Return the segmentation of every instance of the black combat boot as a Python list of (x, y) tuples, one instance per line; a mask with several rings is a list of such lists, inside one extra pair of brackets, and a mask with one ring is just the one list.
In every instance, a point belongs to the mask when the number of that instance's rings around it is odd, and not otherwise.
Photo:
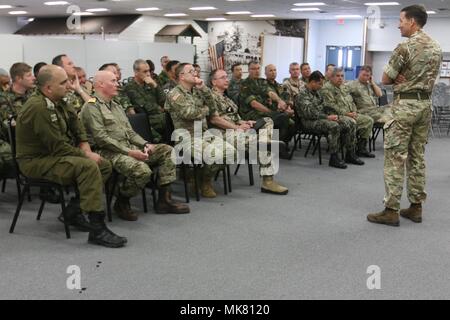
[(90, 232), (91, 226), (86, 216), (82, 212), (80, 206), (80, 202), (79, 198), (71, 198), (68, 205), (66, 207), (65, 212), (63, 216), (62, 212), (58, 219), (58, 220), (64, 223), (64, 215), (65, 215), (68, 220), (69, 225), (74, 227), (82, 232)]
[(159, 198), (156, 207), (156, 213), (161, 214), (186, 214), (190, 213), (189, 205), (172, 200), (170, 188), (167, 186), (161, 186), (159, 190)]
[(128, 221), (137, 221), (138, 219), (138, 214), (134, 212), (131, 210), (130, 199), (126, 197), (120, 196), (118, 196), (115, 202), (113, 207), (115, 212), (116, 212), (121, 219)]
[(375, 158), (375, 155), (371, 153), (367, 150), (368, 140), (366, 139), (361, 139), (358, 141), (358, 145), (357, 156), (362, 157), (371, 158)]
[(88, 239), (89, 243), (103, 246), (111, 248), (118, 248), (123, 247), (127, 242), (127, 238), (118, 236), (110, 230), (107, 227), (104, 221), (105, 217), (104, 212), (93, 212), (89, 213), (89, 217), (91, 228)]
[(344, 161), (342, 161), (337, 153), (332, 153), (330, 157), (329, 164), (330, 167), (333, 167), (341, 169), (346, 169), (347, 167), (347, 166)]
[(346, 156), (345, 162), (350, 164), (359, 165), (361, 166), (364, 165), (364, 162), (356, 156), (354, 150), (348, 150)]

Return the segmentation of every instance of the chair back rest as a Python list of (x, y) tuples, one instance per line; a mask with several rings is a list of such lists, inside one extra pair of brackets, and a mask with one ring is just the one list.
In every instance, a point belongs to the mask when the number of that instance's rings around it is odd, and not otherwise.
[(153, 137), (149, 120), (146, 114), (144, 113), (136, 113), (138, 114), (128, 115), (128, 117), (129, 121), (134, 131), (138, 134), (145, 140), (149, 142), (153, 142)]
[(8, 134), (11, 150), (13, 162), (14, 170), (15, 170), (14, 174), (17, 181), (22, 184), (26, 181), (26, 177), (21, 173), (18, 163), (17, 164), (16, 153), (17, 148), (16, 145), (16, 138), (15, 123), (15, 118), (11, 116), (8, 120)]
[(164, 138), (164, 142), (169, 145), (174, 146), (174, 141), (172, 141), (172, 135), (175, 129), (173, 121), (171, 116), (169, 112), (166, 111), (165, 114), (165, 130), (163, 138)]
[(383, 94), (380, 98), (379, 96), (379, 106), (384, 106), (388, 104), (389, 103), (386, 89), (382, 89)]

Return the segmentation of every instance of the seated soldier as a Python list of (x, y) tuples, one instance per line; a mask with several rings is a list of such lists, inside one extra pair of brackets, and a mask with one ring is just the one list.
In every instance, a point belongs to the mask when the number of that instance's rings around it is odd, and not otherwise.
[(100, 71), (95, 75), (94, 82), (95, 96), (82, 108), (81, 117), (83, 122), (100, 155), (111, 161), (114, 169), (126, 178), (120, 186), (114, 208), (119, 217), (125, 220), (134, 221), (138, 220), (138, 215), (131, 210), (130, 203), (130, 198), (140, 194), (142, 190), (150, 181), (152, 173), (151, 167), (159, 166), (159, 196), (156, 208), (156, 213), (172, 213), (176, 214), (189, 213), (189, 206), (172, 200), (170, 186), (176, 179), (176, 166), (171, 158), (172, 148), (164, 144), (153, 145), (134, 132), (121, 106), (114, 101), (114, 97), (118, 94), (118, 84), (113, 73), (106, 71)]
[(331, 114), (332, 113), (341, 116), (345, 116), (350, 118), (357, 124), (357, 155), (360, 157), (374, 158), (376, 156), (367, 150), (368, 141), (372, 133), (373, 123), (373, 119), (367, 115), (359, 114), (353, 100), (344, 84), (344, 72), (342, 68), (335, 68), (330, 79), (322, 88), (321, 93), (324, 99), (324, 103), (327, 113)]
[(301, 88), (296, 97), (295, 109), (300, 119), (302, 125), (306, 130), (310, 130), (321, 134), (326, 135), (331, 155), (329, 162), (329, 166), (344, 169), (348, 167), (339, 157), (340, 142), (347, 153), (347, 162), (352, 164), (361, 165), (365, 163), (355, 156), (356, 130), (356, 124), (349, 118), (335, 114), (327, 114), (324, 109), (323, 99), (319, 91), (323, 87), (324, 76), (318, 70), (309, 75), (309, 80), (305, 87)]
[(300, 78), (300, 65), (296, 62), (294, 62), (290, 64), (289, 68), (290, 78), (285, 80), (283, 83), (283, 88), (287, 94), (288, 99), (287, 101), (288, 105), (289, 105), (293, 106), (300, 89), (304, 87), (304, 83)]
[(0, 69), (0, 93), (3, 91), (8, 91), (10, 86), (10, 80), (11, 80), (8, 72), (5, 70), (1, 68)]
[[(249, 63), (249, 77), (241, 82), (241, 88), (239, 100), (240, 104), (239, 112), (244, 120), (251, 120), (255, 121), (264, 117), (270, 117), (274, 123), (274, 128), (280, 130), (280, 140), (284, 142), (287, 146), (293, 135), (295, 127), (290, 120), (293, 114), (286, 104), (268, 84), (267, 80), (260, 78), (260, 64), (254, 61)], [(289, 158), (289, 154), (287, 148), (280, 153), (280, 158)]]
[(239, 106), (240, 84), (242, 80), (242, 65), (239, 63), (237, 63), (232, 65), (231, 70), (232, 75), (231, 78), (226, 94), (237, 106)]
[(17, 160), (21, 171), (28, 177), (38, 179), (46, 179), (64, 185), (76, 185), (80, 196), (77, 203), (71, 202), (67, 208), (68, 211), (79, 205), (81, 211), (89, 216), (89, 221), (82, 220), (85, 216), (76, 212), (76, 217), (68, 217), (71, 221), (83, 226), (89, 231), (89, 243), (115, 248), (125, 246), (127, 239), (116, 235), (106, 227), (104, 220), (105, 216), (103, 205), (103, 185), (111, 173), (111, 165), (108, 160), (103, 159), (97, 154), (91, 151), (84, 128), (78, 118), (75, 109), (63, 100), (67, 93), (68, 85), (68, 77), (66, 73), (61, 67), (50, 65), (42, 68), (37, 79), (39, 89), (28, 100), (22, 108), (16, 122)]
[[(211, 108), (211, 114), (209, 120), (214, 127), (221, 129), (222, 133), (225, 134), (225, 130), (235, 130), (234, 136), (235, 148), (241, 133), (254, 128), (256, 123), (255, 121), (246, 121), (242, 120), (238, 113), (238, 108), (232, 100), (223, 94), (228, 87), (229, 81), (226, 72), (218, 69), (212, 72), (210, 76), (210, 81), (213, 87), (213, 95), (215, 102), (215, 110)], [(270, 153), (261, 151), (258, 155), (260, 162), (260, 174), (263, 178), (261, 192), (283, 195), (288, 194), (288, 189), (280, 185), (273, 180), (273, 176), (275, 172)], [(272, 140), (273, 122), (270, 118), (263, 118), (257, 121), (261, 121), (265, 124), (260, 127), (267, 132), (268, 139)], [(251, 142), (247, 140), (245, 146), (248, 151)], [(257, 138), (256, 134), (250, 137)]]
[(120, 81), (121, 76), (117, 68), (114, 63), (109, 63), (102, 65), (99, 69), (99, 71), (107, 71), (112, 72), (116, 77), (117, 82), (118, 80), (118, 94), (114, 99), (116, 103), (123, 107), (123, 109), (126, 113), (127, 114), (132, 115), (136, 113), (127, 95), (124, 93), (123, 88), (124, 87)]
[(390, 108), (382, 107), (379, 106), (379, 98), (383, 95), (382, 91), (373, 80), (372, 75), (372, 68), (368, 66), (361, 67), (358, 79), (348, 82), (346, 85), (353, 100), (357, 108), (358, 113), (369, 116), (373, 119), (375, 123), (379, 123), (384, 124), (390, 113)]
[(166, 95), (179, 84), (177, 83), (176, 78), (176, 70), (180, 62), (176, 60), (172, 60), (167, 63), (165, 69), (166, 67), (166, 73), (168, 77), (168, 79), (164, 85), (163, 87), (162, 85), (163, 90)]
[(150, 68), (146, 61), (139, 59), (133, 63), (134, 77), (124, 86), (123, 91), (128, 97), (130, 102), (133, 106), (135, 112), (139, 113), (143, 112), (147, 114), (151, 127), (154, 141), (160, 142), (165, 132), (165, 117), (163, 109), (166, 97), (162, 89), (157, 82), (151, 77)]

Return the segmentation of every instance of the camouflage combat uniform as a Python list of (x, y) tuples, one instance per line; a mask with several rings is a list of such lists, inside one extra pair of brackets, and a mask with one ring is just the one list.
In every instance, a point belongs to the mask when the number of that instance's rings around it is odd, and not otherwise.
[(10, 116), (16, 117), (21, 108), (32, 94), (35, 90), (28, 90), (25, 94), (21, 95), (14, 92), (10, 89), (9, 91), (4, 91), (0, 93), (0, 111), (6, 119)]
[(430, 96), (439, 71), (442, 58), (442, 52), (438, 43), (432, 39), (422, 29), (397, 46), (384, 70), (385, 74), (394, 81), (400, 73), (406, 78), (406, 82), (399, 84), (394, 84), (394, 102), (392, 108), (392, 119), (385, 123), (385, 153), (384, 176), (386, 190), (384, 201), (386, 207), (395, 210), (400, 209), (400, 200), (402, 195), (406, 164), (407, 193), (409, 201), (414, 204), (420, 204), (426, 200), (425, 183), (425, 163), (424, 154), (431, 122), (432, 108)]
[(81, 109), (85, 103), (83, 99), (79, 94), (74, 91), (69, 91), (65, 97), (64, 96), (64, 101), (65, 101), (67, 105), (69, 105), (73, 107), (77, 114), (81, 111)]
[(175, 81), (171, 79), (169, 79), (162, 87), (163, 90), (166, 95), (179, 84)]
[(123, 88), (124, 93), (128, 96), (130, 102), (134, 107), (136, 112), (145, 112), (148, 116), (152, 131), (154, 142), (160, 142), (165, 132), (166, 122), (164, 113), (162, 109), (166, 100), (166, 96), (160, 86), (155, 87), (147, 85), (141, 85), (136, 82), (135, 79), (131, 79)]
[(170, 79), (166, 71), (164, 70), (162, 70), (160, 74), (158, 76), (158, 82), (161, 87), (163, 87), (166, 83), (170, 81)]
[(238, 80), (234, 78), (232, 78), (229, 83), (229, 85), (227, 91), (227, 96), (231, 99), (232, 99), (235, 104), (239, 106), (239, 102), (240, 88), (242, 80)]
[(128, 156), (129, 150), (143, 150), (146, 144), (151, 143), (146, 141), (136, 133), (134, 132), (122, 107), (113, 100), (109, 103), (104, 101), (100, 96), (96, 95), (83, 107), (81, 114), (81, 119), (90, 137), (93, 141), (93, 145), (98, 153), (106, 159), (110, 160), (114, 169), (126, 178), (124, 182), (119, 186), (119, 192), (121, 196), (129, 198), (138, 195), (151, 179), (152, 170), (149, 167), (159, 167), (159, 183), (161, 187), (170, 184), (176, 180), (176, 172), (175, 165), (171, 160), (171, 155), (172, 149), (169, 145), (157, 144), (155, 150), (146, 162), (140, 161)]
[(296, 96), (298, 95), (300, 90), (305, 87), (305, 86), (304, 82), (299, 79), (295, 80), (291, 78), (290, 78), (286, 80), (282, 84), (285, 89), (286, 89), (288, 97), (287, 99), (288, 103), (289, 104), (293, 106), (296, 100)]

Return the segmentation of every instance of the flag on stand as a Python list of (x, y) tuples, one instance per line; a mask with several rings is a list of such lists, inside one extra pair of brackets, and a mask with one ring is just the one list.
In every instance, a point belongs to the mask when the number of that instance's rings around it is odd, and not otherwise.
[(211, 70), (213, 71), (219, 69), (224, 69), (225, 64), (224, 61), (224, 52), (225, 50), (224, 41), (222, 41), (213, 46), (209, 45), (209, 54), (211, 65)]

